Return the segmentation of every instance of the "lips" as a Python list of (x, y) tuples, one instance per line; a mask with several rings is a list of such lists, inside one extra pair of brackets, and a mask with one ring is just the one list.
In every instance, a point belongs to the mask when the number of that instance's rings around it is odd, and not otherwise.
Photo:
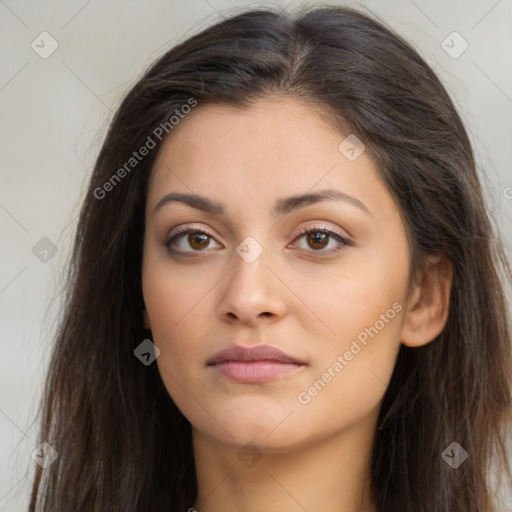
[(216, 354), (208, 361), (208, 365), (213, 365), (228, 361), (250, 362), (251, 361), (270, 361), (293, 364), (304, 364), (304, 363), (290, 356), (275, 348), (268, 345), (256, 345), (252, 347), (247, 347), (236, 345), (221, 351)]
[(212, 368), (218, 375), (232, 382), (247, 384), (256, 384), (280, 378), (289, 377), (297, 373), (305, 367), (305, 363), (293, 357), (288, 355), (277, 349), (268, 345), (257, 345), (249, 348), (238, 345), (220, 351), (208, 361), (208, 367)]

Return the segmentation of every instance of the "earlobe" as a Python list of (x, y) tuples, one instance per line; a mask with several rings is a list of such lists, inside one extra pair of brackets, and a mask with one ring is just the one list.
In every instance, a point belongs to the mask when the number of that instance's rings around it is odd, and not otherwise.
[(405, 346), (414, 347), (425, 345), (432, 341), (442, 332), (448, 320), (450, 296), (453, 278), (453, 267), (450, 261), (444, 255), (428, 255), (427, 260), (427, 271), (418, 278), (418, 283), (410, 295), (401, 335), (401, 341)]

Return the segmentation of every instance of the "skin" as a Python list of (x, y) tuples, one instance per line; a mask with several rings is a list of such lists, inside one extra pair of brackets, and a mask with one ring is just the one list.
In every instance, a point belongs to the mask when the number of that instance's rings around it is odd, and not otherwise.
[[(412, 291), (407, 287), (410, 266), (408, 241), (400, 212), (366, 151), (350, 162), (337, 148), (345, 137), (332, 129), (309, 105), (288, 97), (261, 100), (247, 112), (220, 105), (200, 105), (169, 134), (161, 148), (149, 182), (143, 255), (144, 322), (161, 352), (156, 362), (167, 391), (192, 425), (194, 453), (198, 483), (198, 499), (191, 505), (200, 512), (228, 510), (260, 511), (376, 511), (369, 494), (370, 455), (381, 403), (392, 373), (400, 345), (418, 346), (431, 342), (442, 330), (447, 320), (452, 268), (444, 258), (431, 256), (431, 272), (419, 276)], [(267, 343), (306, 363), (296, 373), (257, 384), (232, 383), (206, 364), (220, 350), (236, 344), (247, 345)], [(298, 400), (349, 348), (359, 334), (382, 318), (394, 304), (402, 308), (356, 354), (306, 405)], [(277, 218), (271, 212), (277, 199), (325, 189), (336, 189), (354, 197), (366, 205), (370, 215), (347, 200), (315, 202)], [(180, 202), (170, 202), (153, 213), (156, 204), (169, 192), (198, 194), (224, 204), (225, 215), (207, 213)], [(171, 254), (165, 244), (178, 227), (189, 224), (212, 235), (204, 240), (185, 235), (171, 247), (187, 255)], [(299, 233), (300, 228), (329, 228), (350, 242), (344, 246), (331, 237), (320, 244)], [(250, 235), (264, 251), (250, 264), (237, 254), (236, 249)]]

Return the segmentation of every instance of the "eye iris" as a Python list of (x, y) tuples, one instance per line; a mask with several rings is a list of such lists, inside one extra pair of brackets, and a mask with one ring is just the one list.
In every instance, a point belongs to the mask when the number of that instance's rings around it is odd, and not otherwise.
[[(189, 233), (188, 238), (191, 247), (195, 249), (203, 249), (207, 247), (209, 242), (209, 236), (203, 233), (197, 232), (196, 232)], [(200, 239), (199, 243), (196, 243), (198, 239)]]
[[(307, 235), (308, 244), (313, 248), (316, 249), (321, 249), (325, 247), (327, 245), (329, 236), (328, 234), (321, 232), (312, 232)], [(320, 246), (317, 245), (319, 242)]]
[[(321, 231), (311, 231), (306, 233), (307, 241), (310, 247), (317, 250), (322, 249), (327, 245), (331, 235), (328, 233)], [(206, 249), (209, 243), (210, 235), (207, 234), (200, 231), (190, 231), (187, 236), (188, 241), (191, 247), (195, 250)]]

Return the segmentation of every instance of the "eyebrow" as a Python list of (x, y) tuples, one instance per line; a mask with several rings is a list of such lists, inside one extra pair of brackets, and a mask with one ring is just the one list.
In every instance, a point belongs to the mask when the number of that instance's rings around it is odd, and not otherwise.
[[(270, 213), (275, 217), (280, 217), (290, 212), (315, 203), (328, 200), (344, 201), (357, 207), (373, 218), (373, 216), (367, 206), (358, 199), (343, 192), (336, 190), (328, 189), (319, 191), (312, 193), (300, 194), (277, 200), (274, 207)], [(191, 207), (209, 213), (217, 215), (225, 215), (225, 209), (223, 204), (212, 200), (206, 197), (194, 194), (171, 192), (160, 199), (153, 211), (153, 215), (165, 205), (174, 202), (180, 202), (186, 204)]]

